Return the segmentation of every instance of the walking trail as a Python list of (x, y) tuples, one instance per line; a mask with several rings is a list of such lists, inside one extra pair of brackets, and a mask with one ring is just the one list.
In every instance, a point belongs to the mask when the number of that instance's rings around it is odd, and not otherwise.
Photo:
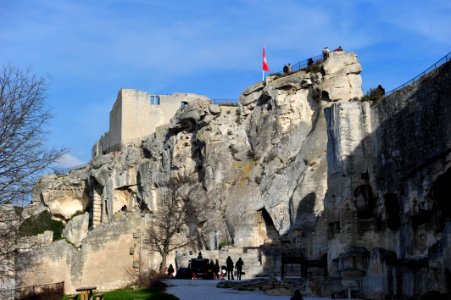
[[(258, 291), (253, 292), (249, 291), (242, 291), (220, 288), (216, 288), (217, 280), (187, 280), (173, 279), (171, 280), (167, 280), (168, 287), (167, 292), (177, 297), (182, 300), (201, 300), (205, 299), (236, 300), (246, 300), (250, 299), (267, 300), (289, 300), (291, 296), (270, 296), (266, 295), (262, 292)], [(332, 298), (316, 298), (304, 297), (305, 300), (329, 300)]]

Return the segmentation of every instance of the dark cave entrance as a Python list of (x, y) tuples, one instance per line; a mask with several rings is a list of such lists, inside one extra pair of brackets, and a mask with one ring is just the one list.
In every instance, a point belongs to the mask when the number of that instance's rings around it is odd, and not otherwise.
[(439, 222), (439, 231), (442, 231), (445, 225), (445, 223), (451, 221), (451, 169), (448, 169), (445, 173), (439, 176), (432, 185), (431, 196), (434, 201), (434, 206), (436, 205), (438, 210)]
[(366, 219), (370, 218), (374, 216), (375, 200), (372, 189), (370, 185), (361, 185), (356, 188), (354, 192), (354, 196), (357, 212), (357, 217), (361, 219)]
[(401, 227), (400, 211), (400, 206), (398, 196), (394, 193), (389, 193), (385, 195), (384, 196), (384, 202), (387, 215), (387, 225), (391, 230), (396, 231)]

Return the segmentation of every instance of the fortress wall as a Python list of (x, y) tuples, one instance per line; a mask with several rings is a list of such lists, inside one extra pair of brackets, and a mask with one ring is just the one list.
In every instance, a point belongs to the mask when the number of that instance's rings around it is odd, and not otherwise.
[(107, 143), (106, 141), (106, 146), (109, 148), (117, 144), (121, 144), (121, 129), (123, 121), (123, 101), (122, 89), (118, 94), (117, 100), (116, 100), (110, 113), (109, 131), (107, 132), (106, 137)]
[(121, 89), (122, 105), (121, 123), (117, 124), (110, 124), (110, 129), (112, 125), (116, 126), (120, 126), (120, 137), (119, 135), (120, 144), (123, 145), (136, 139), (154, 132), (155, 128), (155, 125), (152, 119), (152, 110), (155, 110), (156, 105), (150, 104), (150, 94), (145, 92), (131, 89)]
[[(209, 100), (207, 97), (189, 93), (175, 93), (171, 95), (153, 95), (142, 91), (131, 89), (121, 89), (110, 113), (110, 118), (109, 131), (103, 134), (93, 147), (92, 152), (93, 157), (112, 151), (118, 151), (123, 145), (134, 142), (138, 139), (153, 133), (157, 127), (167, 124), (181, 106), (183, 101), (188, 102), (199, 99), (204, 100)], [(151, 97), (154, 97), (152, 104)]]

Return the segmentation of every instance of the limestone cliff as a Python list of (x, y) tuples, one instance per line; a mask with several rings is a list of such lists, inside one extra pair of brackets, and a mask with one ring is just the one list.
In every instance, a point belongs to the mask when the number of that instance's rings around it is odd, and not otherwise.
[[(361, 67), (354, 52), (333, 52), (326, 61), (286, 76), (275, 75), (246, 89), (239, 98), (237, 106), (214, 105), (203, 96), (191, 100), (177, 111), (168, 124), (159, 127), (139, 145), (124, 146), (121, 150), (94, 157), (88, 166), (60, 176), (53, 175), (42, 180), (40, 201), (56, 215), (68, 222), (68, 232), (82, 226), (81, 218), (72, 216), (88, 211), (90, 231), (81, 235), (72, 233), (65, 236), (82, 250), (60, 250), (70, 253), (55, 266), (56, 277), (70, 281), (70, 288), (85, 284), (87, 266), (101, 255), (113, 255), (125, 263), (118, 264), (115, 269), (157, 267), (160, 258), (141, 247), (146, 226), (152, 226), (151, 213), (157, 211), (161, 194), (175, 183), (183, 196), (204, 209), (203, 220), (189, 230), (194, 245), (179, 252), (173, 258), (180, 264), (186, 263), (191, 253), (201, 250), (211, 258), (244, 257), (247, 275), (280, 275), (282, 255), (295, 255), (302, 258), (303, 268), (290, 267), (286, 272), (300, 272), (309, 279), (326, 273), (328, 280), (313, 280), (305, 292), (314, 295), (341, 293), (351, 283), (361, 297), (409, 296), (420, 295), (430, 290), (447, 290), (446, 279), (451, 264), (448, 245), (450, 209), (445, 197), (450, 174), (451, 129), (449, 63), (413, 85), (396, 92), (377, 104), (361, 101)], [(28, 274), (41, 268), (36, 259), (29, 263), (24, 255), (20, 264), (20, 281), (29, 283), (35, 280)], [(89, 281), (106, 289), (125, 284), (123, 279), (109, 277), (102, 282)], [(36, 254), (45, 260), (48, 254), (66, 247), (59, 242)], [(412, 285), (419, 280), (435, 277), (423, 285)], [(116, 242), (121, 239), (120, 252)]]

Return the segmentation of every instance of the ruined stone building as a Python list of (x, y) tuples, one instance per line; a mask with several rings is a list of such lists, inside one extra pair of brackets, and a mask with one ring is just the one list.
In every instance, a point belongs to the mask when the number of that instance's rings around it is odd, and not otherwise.
[(228, 256), (243, 258), (246, 277), (288, 275), (301, 277), (298, 283), (306, 296), (344, 296), (350, 287), (354, 296), (370, 299), (418, 299), (427, 292), (447, 293), (451, 287), (451, 209), (450, 205), (451, 163), (451, 63), (447, 62), (411, 84), (377, 101), (366, 101), (361, 88), (361, 66), (354, 52), (332, 52), (327, 60), (285, 76), (273, 75), (243, 91), (236, 106), (215, 105), (205, 96), (180, 94), (159, 98), (141, 91), (121, 89), (110, 115), (110, 128), (93, 147), (93, 158), (89, 165), (62, 175), (54, 174), (43, 178), (37, 186), (41, 190), (33, 206), (45, 209), (66, 222), (65, 240), (43, 242), (41, 247), (30, 251), (19, 251), (15, 268), (15, 278), (17, 286), (64, 281), (68, 292), (81, 285), (95, 285), (102, 291), (130, 284), (129, 271), (159, 267), (160, 257), (146, 246), (146, 234), (165, 190), (175, 188), (186, 199), (204, 210), (203, 220), (189, 225), (183, 233), (193, 239), (191, 246), (172, 252), (169, 260), (181, 268), (201, 249), (205, 257), (224, 260)]
[(110, 113), (109, 131), (103, 134), (93, 147), (92, 152), (93, 157), (114, 151), (118, 151), (125, 145), (132, 143), (139, 144), (145, 136), (152, 134), (158, 126), (166, 125), (179, 108), (186, 103), (190, 102), (193, 98), (198, 99), (199, 95), (177, 93), (170, 95), (156, 95), (137, 90), (129, 89), (121, 89)]

